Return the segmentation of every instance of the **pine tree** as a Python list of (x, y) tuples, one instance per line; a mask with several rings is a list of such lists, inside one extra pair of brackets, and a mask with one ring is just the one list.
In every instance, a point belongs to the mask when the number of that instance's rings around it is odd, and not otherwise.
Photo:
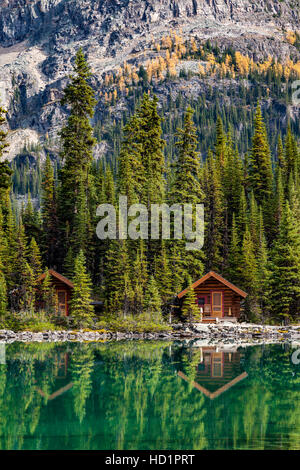
[(57, 207), (54, 173), (54, 171), (48, 154), (42, 172), (41, 197), (42, 230), (41, 243), (43, 256), (46, 265), (53, 267), (57, 262), (57, 251), (59, 236), (58, 228)]
[(126, 195), (128, 199), (128, 205), (141, 202), (143, 191), (146, 181), (145, 172), (145, 168), (142, 162), (142, 145), (139, 141), (140, 123), (136, 112), (130, 119), (124, 129), (124, 137), (119, 157), (118, 189), (118, 193), (122, 195)]
[(230, 226), (232, 219), (233, 213), (238, 214), (243, 190), (243, 169), (241, 160), (237, 149), (234, 150), (230, 133), (227, 138), (226, 156), (224, 170), (224, 175), (222, 181), (222, 187), (228, 211), (228, 220)]
[(255, 251), (253, 242), (251, 236), (251, 234), (247, 226), (243, 239), (241, 250), (240, 275), (240, 284), (243, 289), (249, 294), (246, 300), (248, 311), (247, 313), (256, 319), (258, 313), (257, 284), (257, 261), (255, 255)]
[(29, 245), (28, 252), (28, 261), (31, 268), (32, 269), (35, 276), (37, 279), (42, 273), (42, 264), (40, 250), (34, 238), (32, 238)]
[(275, 216), (274, 218), (275, 222), (275, 233), (278, 234), (278, 230), (282, 218), (284, 201), (284, 188), (282, 178), (282, 170), (278, 163), (276, 170), (276, 178), (275, 185), (276, 183), (275, 196), (274, 202), (275, 210), (274, 209)]
[(241, 238), (242, 238), (246, 230), (247, 222), (248, 221), (247, 214), (247, 200), (245, 190), (243, 187), (240, 200), (238, 213), (236, 221), (237, 223), (237, 227)]
[(191, 281), (189, 277), (188, 282), (190, 286), (187, 291), (186, 295), (184, 297), (182, 308), (182, 313), (183, 317), (187, 319), (190, 323), (194, 321), (198, 322), (202, 320), (202, 316), (199, 308), (197, 304), (197, 297), (193, 288), (190, 283), (191, 283)]
[(157, 108), (158, 100), (155, 95), (152, 99), (145, 93), (138, 111), (139, 128), (138, 135), (138, 142), (141, 146), (142, 156), (142, 163), (145, 170), (145, 183), (141, 202), (147, 205), (149, 210), (151, 204), (162, 203), (164, 199), (165, 189), (165, 160), (163, 150), (165, 143), (161, 136), (162, 132), (161, 125), (161, 118), (158, 113)]
[(255, 198), (259, 201), (263, 208), (264, 220), (267, 228), (269, 228), (271, 221), (271, 212), (270, 203), (273, 193), (273, 179), (271, 159), (271, 155), (267, 137), (266, 127), (263, 120), (260, 106), (258, 102), (255, 117), (255, 121), (254, 125), (255, 129), (252, 144), (252, 148), (250, 161), (249, 174), (251, 189), (253, 190)]
[(93, 307), (91, 304), (92, 299), (91, 295), (92, 295), (91, 283), (90, 278), (86, 270), (86, 264), (84, 255), (82, 249), (75, 259), (74, 268), (74, 275), (72, 279), (74, 287), (72, 294), (72, 298), (70, 304), (71, 309), (71, 313), (75, 326), (82, 328), (91, 326), (92, 319), (94, 311)]
[(222, 168), (223, 168), (225, 164), (226, 154), (226, 145), (227, 141), (226, 134), (224, 131), (222, 119), (220, 115), (219, 114), (217, 118), (216, 129), (216, 139), (215, 150), (216, 160), (221, 169)]
[[(71, 81), (64, 91), (64, 96), (62, 100), (62, 105), (69, 105), (71, 109), (67, 123), (60, 133), (62, 141), (62, 151), (61, 155), (64, 165), (61, 170), (59, 178), (60, 182), (59, 201), (59, 217), (62, 230), (64, 235), (61, 241), (61, 245), (66, 245), (67, 238), (69, 230), (69, 243), (77, 243), (76, 239), (79, 235), (75, 226), (75, 218), (77, 227), (78, 225), (77, 214), (89, 214), (89, 176), (93, 155), (92, 151), (96, 141), (93, 135), (93, 130), (89, 119), (93, 117), (96, 102), (94, 98), (94, 91), (88, 83), (91, 74), (90, 69), (86, 61), (82, 50), (80, 48), (76, 55), (74, 70), (75, 74), (70, 77)], [(88, 246), (89, 234), (88, 224), (80, 236), (86, 241), (86, 247)]]
[(198, 145), (195, 126), (193, 122), (193, 111), (191, 107), (188, 107), (184, 119), (184, 125), (183, 129), (178, 129), (176, 135), (178, 139), (176, 145), (178, 157), (174, 165), (174, 179), (170, 193), (169, 199), (172, 203), (176, 203), (185, 204), (183, 203), (197, 204), (203, 202), (204, 196), (200, 182), (200, 157), (197, 151), (197, 145)]
[(292, 134), (290, 123), (288, 125), (287, 133), (285, 141), (285, 166), (284, 171), (285, 169), (284, 178), (286, 187), (289, 183), (290, 176), (293, 175), (293, 178), (295, 178), (297, 171), (298, 152), (297, 145), (294, 138)]
[(149, 280), (145, 294), (144, 305), (144, 311), (150, 315), (152, 320), (157, 321), (161, 321), (162, 317), (161, 316), (161, 310), (162, 302), (156, 282), (153, 276), (150, 276)]
[(26, 236), (24, 226), (20, 218), (17, 234), (16, 247), (16, 255), (13, 266), (12, 280), (15, 287), (12, 296), (11, 303), (14, 310), (20, 310), (31, 311), (34, 309), (35, 301), (35, 296), (36, 276), (27, 260), (28, 254), (28, 249)]
[(271, 282), (272, 292), (272, 312), (279, 318), (289, 320), (295, 318), (299, 312), (300, 304), (300, 233), (299, 220), (296, 220), (290, 208), (289, 202), (286, 201), (279, 231), (279, 235), (274, 245), (272, 252), (272, 278)]
[[(135, 313), (141, 313), (143, 309), (144, 299), (145, 292), (148, 280), (148, 270), (146, 258), (145, 253), (145, 244), (143, 240), (139, 240), (139, 247), (136, 253), (136, 257), (133, 264), (133, 274), (132, 287), (134, 294), (134, 300), (135, 308), (134, 306)], [(135, 246), (133, 250), (135, 253)]]
[(238, 284), (240, 280), (240, 274), (239, 274), (241, 259), (241, 250), (239, 236), (237, 227), (236, 223), (235, 214), (233, 214), (231, 232), (231, 238), (229, 252), (228, 263), (228, 267), (226, 271), (226, 275), (231, 282)]
[(261, 315), (263, 319), (267, 316), (269, 310), (270, 300), (270, 284), (271, 276), (268, 251), (266, 239), (264, 232), (263, 219), (262, 210), (260, 209), (259, 217), (258, 234), (258, 245), (256, 258), (257, 260), (257, 273), (258, 295), (261, 311)]
[(134, 302), (134, 293), (132, 285), (132, 268), (129, 262), (128, 248), (126, 240), (111, 240), (106, 255), (105, 272), (106, 270), (105, 295), (107, 310), (110, 312), (114, 312), (125, 317), (132, 309)]
[[(201, 168), (200, 167), (200, 156), (196, 149), (198, 145), (195, 126), (193, 120), (193, 111), (191, 107), (188, 107), (184, 119), (184, 125), (182, 129), (177, 129), (176, 137), (178, 139), (176, 143), (177, 157), (173, 166), (174, 168), (173, 180), (168, 197), (169, 204), (193, 204), (193, 206), (204, 202), (204, 194), (201, 186), (200, 177)], [(192, 252), (187, 251), (185, 245), (186, 241), (184, 237), (183, 240), (172, 240), (169, 245), (174, 247), (172, 251), (176, 251), (176, 258), (177, 268), (175, 268), (181, 275), (181, 284), (187, 275), (199, 277), (204, 270), (203, 261), (203, 255), (202, 251)]]
[(206, 271), (214, 270), (217, 272), (222, 264), (222, 221), (224, 220), (224, 203), (221, 188), (220, 174), (217, 168), (216, 163), (210, 150), (204, 168), (204, 176), (205, 208), (205, 212), (206, 234), (204, 248), (206, 256)]
[(38, 214), (34, 209), (31, 199), (30, 193), (29, 192), (26, 207), (23, 214), (22, 215), (22, 219), (24, 226), (26, 236), (29, 240), (34, 237), (37, 241), (39, 239), (40, 233), (39, 219)]
[(56, 293), (51, 281), (51, 276), (49, 272), (49, 270), (48, 269), (45, 273), (45, 277), (41, 283), (39, 285), (39, 294), (41, 302), (43, 309), (46, 313), (56, 313)]
[(70, 247), (64, 260), (63, 269), (63, 274), (68, 278), (72, 278), (74, 273), (74, 256), (72, 247)]

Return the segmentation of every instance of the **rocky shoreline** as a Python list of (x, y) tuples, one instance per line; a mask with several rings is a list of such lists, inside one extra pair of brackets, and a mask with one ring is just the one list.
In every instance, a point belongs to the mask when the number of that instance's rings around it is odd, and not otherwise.
[(4, 343), (23, 342), (90, 342), (118, 340), (139, 340), (143, 339), (152, 340), (171, 340), (194, 339), (200, 344), (203, 341), (210, 344), (254, 344), (284, 342), (300, 343), (300, 325), (294, 326), (280, 326), (260, 325), (245, 323), (237, 323), (224, 322), (217, 324), (205, 324), (201, 323), (185, 324), (174, 324), (169, 331), (138, 333), (140, 332), (113, 332), (106, 330), (85, 330), (30, 332), (31, 331), (14, 332), (10, 330), (0, 330), (0, 342)]

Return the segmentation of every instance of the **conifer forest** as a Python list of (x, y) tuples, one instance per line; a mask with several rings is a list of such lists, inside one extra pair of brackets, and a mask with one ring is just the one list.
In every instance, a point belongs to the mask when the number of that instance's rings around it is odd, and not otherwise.
[[(55, 328), (123, 328), (159, 329), (171, 322), (200, 320), (193, 289), (189, 290), (179, 310), (175, 296), (209, 271), (216, 272), (247, 293), (242, 312), (243, 321), (269, 324), (298, 323), (300, 310), (300, 127), (298, 118), (286, 115), (284, 119), (269, 97), (276, 97), (288, 106), (292, 98), (292, 84), (300, 75), (299, 63), (292, 60), (282, 63), (269, 57), (262, 61), (256, 61), (230, 47), (222, 51), (208, 40), (200, 46), (193, 40), (184, 43), (174, 34), (154, 46), (157, 52), (165, 51), (165, 56), (148, 61), (148, 65), (134, 69), (128, 64), (104, 78), (105, 89), (100, 92), (94, 87), (92, 67), (81, 47), (73, 58), (73, 71), (66, 84), (60, 104), (66, 111), (66, 119), (61, 122), (58, 140), (59, 150), (58, 158), (49, 151), (45, 159), (32, 164), (26, 157), (33, 149), (24, 147), (24, 160), (10, 162), (5, 158), (8, 148), (5, 107), (0, 109), (0, 328), (41, 330)], [(109, 203), (117, 207), (120, 196), (127, 196), (129, 204), (204, 204), (204, 247), (197, 251), (186, 251), (184, 240), (98, 239), (96, 231), (98, 221), (97, 206)], [(177, 58), (199, 62), (195, 75), (215, 81), (233, 80), (235, 85), (224, 91), (219, 87), (211, 87), (186, 101), (180, 94), (172, 98), (172, 83), (177, 80), (185, 83), (192, 75), (182, 67), (176, 77)], [(48, 270), (54, 270), (72, 282), (74, 288), (70, 304), (70, 316), (57, 315), (57, 301)], [(93, 150), (104, 138), (113, 144), (103, 158), (94, 160)], [(117, 120), (111, 115), (110, 109), (121, 97), (126, 104)], [(99, 101), (104, 109), (101, 120), (94, 114)], [(161, 83), (170, 88), (166, 100), (160, 93)], [(289, 40), (299, 47), (299, 36), (294, 34)], [(227, 92), (227, 100), (220, 99)]]

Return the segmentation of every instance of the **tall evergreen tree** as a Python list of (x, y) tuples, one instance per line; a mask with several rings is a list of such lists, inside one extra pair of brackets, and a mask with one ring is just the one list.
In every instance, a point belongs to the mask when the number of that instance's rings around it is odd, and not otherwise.
[(299, 312), (300, 306), (300, 227), (299, 220), (296, 220), (293, 213), (290, 208), (289, 202), (286, 202), (280, 226), (278, 238), (275, 243), (272, 252), (272, 277), (271, 281), (272, 293), (272, 312), (279, 318), (289, 320), (295, 318)]
[(57, 263), (56, 259), (57, 257), (57, 250), (59, 239), (57, 208), (56, 193), (54, 175), (54, 171), (48, 154), (42, 171), (41, 200), (42, 228), (41, 244), (43, 257), (47, 266), (54, 267)]
[(71, 313), (75, 326), (82, 328), (91, 326), (92, 319), (94, 311), (93, 307), (91, 304), (92, 298), (92, 294), (91, 281), (86, 269), (86, 263), (84, 255), (81, 249), (75, 260), (74, 267), (74, 275), (72, 280), (74, 287), (70, 304), (71, 309)]
[(201, 321), (202, 318), (201, 315), (199, 307), (197, 304), (197, 297), (195, 292), (192, 286), (191, 285), (191, 280), (192, 279), (188, 278), (188, 283), (190, 286), (185, 296), (184, 296), (182, 308), (182, 315), (190, 322)]
[(203, 202), (204, 196), (201, 186), (200, 179), (200, 156), (197, 150), (197, 143), (196, 128), (193, 122), (193, 111), (191, 107), (188, 107), (184, 119), (184, 125), (183, 129), (178, 129), (176, 134), (177, 138), (176, 146), (178, 156), (174, 164), (174, 178), (172, 187), (169, 196), (170, 202), (183, 204), (184, 203), (197, 204)]
[(153, 276), (150, 276), (150, 277), (145, 294), (144, 305), (145, 312), (151, 315), (151, 319), (155, 321), (161, 321), (161, 307), (162, 303), (158, 288), (155, 280)]
[(145, 170), (145, 175), (146, 181), (144, 187), (142, 201), (149, 208), (151, 204), (162, 203), (165, 195), (165, 160), (163, 151), (165, 143), (161, 136), (162, 132), (161, 125), (162, 120), (157, 111), (158, 100), (156, 96), (152, 98), (145, 93), (138, 111), (139, 130), (138, 131), (138, 142), (141, 146), (142, 156), (142, 163)]
[(254, 194), (255, 198), (259, 201), (263, 208), (264, 220), (267, 228), (269, 228), (271, 221), (271, 210), (270, 203), (272, 199), (273, 189), (273, 180), (271, 156), (267, 135), (266, 128), (262, 117), (261, 108), (258, 102), (255, 117), (254, 129), (254, 134), (252, 142), (252, 147), (249, 170), (250, 184)]
[[(89, 175), (93, 156), (92, 151), (96, 141), (93, 135), (93, 129), (89, 121), (93, 117), (95, 104), (94, 91), (88, 83), (91, 73), (81, 48), (76, 55), (74, 69), (75, 74), (70, 77), (71, 81), (64, 90), (64, 96), (61, 104), (70, 106), (70, 114), (68, 118), (66, 126), (61, 130), (62, 148), (61, 158), (64, 164), (59, 177), (60, 182), (59, 201), (59, 217), (62, 230), (64, 235), (62, 240), (63, 252), (65, 256), (68, 246), (63, 245), (77, 243), (76, 237), (78, 236), (77, 229), (74, 222), (78, 223), (78, 213), (83, 214), (89, 214)], [(89, 226), (81, 228), (85, 231), (80, 235), (86, 242), (86, 249), (88, 245), (89, 233)]]

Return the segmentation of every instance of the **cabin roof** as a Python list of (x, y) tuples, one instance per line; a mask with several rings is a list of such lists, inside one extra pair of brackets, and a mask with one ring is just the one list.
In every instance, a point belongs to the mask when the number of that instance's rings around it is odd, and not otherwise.
[(205, 282), (207, 280), (212, 277), (214, 278), (235, 292), (239, 295), (244, 298), (247, 297), (248, 294), (218, 274), (213, 271), (211, 271), (204, 275), (204, 276), (182, 291), (177, 295), (178, 298), (182, 298), (187, 292), (190, 287), (194, 288)]
[[(71, 288), (73, 289), (74, 287), (73, 283), (67, 278), (60, 274), (54, 270), (53, 269), (49, 269), (49, 274), (57, 279), (67, 285)], [(37, 279), (40, 281), (46, 278), (46, 273), (44, 273)]]
[(179, 371), (177, 373), (181, 378), (190, 383), (194, 386), (193, 387), (200, 391), (205, 395), (212, 400), (220, 395), (225, 392), (239, 382), (249, 376), (248, 375), (247, 372), (244, 372), (227, 383), (214, 392), (211, 392), (204, 387), (202, 385), (195, 381), (191, 381), (183, 372)]

